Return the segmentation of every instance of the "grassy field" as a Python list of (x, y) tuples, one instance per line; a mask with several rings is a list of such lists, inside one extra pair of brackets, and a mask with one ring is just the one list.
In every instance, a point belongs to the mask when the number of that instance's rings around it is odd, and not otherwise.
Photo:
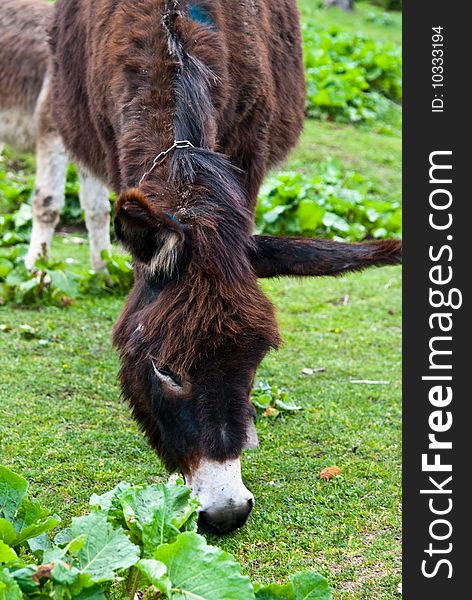
[[(211, 540), (234, 554), (256, 581), (283, 581), (290, 572), (314, 568), (329, 578), (336, 599), (387, 599), (399, 597), (396, 591), (400, 581), (401, 413), (401, 269), (387, 267), (340, 279), (273, 281), (262, 284), (277, 307), (285, 345), (262, 363), (258, 376), (288, 390), (291, 398), (304, 407), (301, 412), (275, 420), (259, 419), (260, 449), (246, 454), (243, 463), (244, 479), (257, 498), (254, 513), (245, 529), (223, 539)], [(0, 307), (0, 323), (12, 327), (12, 331), (0, 333), (0, 408), (0, 460), (29, 479), (33, 495), (62, 516), (66, 524), (72, 516), (86, 510), (89, 495), (106, 491), (121, 480), (135, 482), (160, 480), (167, 476), (120, 399), (117, 378), (118, 361), (110, 342), (110, 330), (123, 305), (123, 298), (104, 297), (80, 300), (67, 309)], [(400, 198), (401, 147), (399, 135), (385, 136), (343, 125), (310, 121), (288, 167), (309, 172), (315, 162), (332, 156), (374, 181), (388, 199)], [(355, 15), (319, 10), (313, 0), (300, 1), (304, 17), (325, 25), (335, 24), (401, 43), (399, 16), (389, 28), (375, 25), (365, 19), (373, 7), (362, 4)], [(70, 244), (67, 236), (57, 236), (52, 254), (87, 261), (87, 246)], [(325, 466), (341, 466), (342, 475), (328, 483), (317, 476)], [(25, 323), (38, 330), (33, 340), (22, 336), (19, 328)], [(323, 367), (325, 371), (310, 377), (301, 373), (305, 367)], [(377, 385), (353, 384), (350, 380), (373, 380), (385, 382)]]

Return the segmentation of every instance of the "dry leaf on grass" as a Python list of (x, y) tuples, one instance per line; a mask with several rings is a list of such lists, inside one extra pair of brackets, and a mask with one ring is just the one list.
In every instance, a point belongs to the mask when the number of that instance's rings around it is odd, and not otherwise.
[(332, 479), (337, 475), (339, 475), (342, 471), (339, 467), (335, 466), (331, 466), (333, 467), (327, 467), (322, 470), (319, 475), (319, 477), (328, 481)]
[(321, 373), (326, 371), (325, 367), (309, 368), (307, 367), (302, 370), (302, 374), (310, 376), (314, 375), (316, 373)]
[(275, 408), (276, 407), (270, 406), (264, 411), (263, 416), (264, 417), (274, 418), (277, 417), (280, 413), (280, 411)]

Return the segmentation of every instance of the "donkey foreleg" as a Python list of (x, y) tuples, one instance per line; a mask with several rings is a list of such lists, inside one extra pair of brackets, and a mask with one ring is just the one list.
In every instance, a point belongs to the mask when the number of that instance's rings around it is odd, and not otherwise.
[(94, 270), (98, 271), (106, 269), (106, 263), (101, 257), (103, 250), (110, 253), (111, 249), (110, 230), (110, 206), (108, 189), (98, 180), (82, 171), (79, 171), (79, 177), (80, 187), (79, 194), (81, 206), (85, 214), (85, 220), (89, 238), (91, 263)]
[(58, 222), (61, 210), (64, 204), (64, 192), (68, 160), (62, 141), (56, 132), (39, 137), (37, 144), (36, 160), (37, 164), (35, 190), (32, 209), (32, 216), (33, 220), (31, 238), (28, 252), (25, 258), (25, 264), (28, 269), (32, 269), (37, 259), (41, 256), (48, 256), (55, 228)]

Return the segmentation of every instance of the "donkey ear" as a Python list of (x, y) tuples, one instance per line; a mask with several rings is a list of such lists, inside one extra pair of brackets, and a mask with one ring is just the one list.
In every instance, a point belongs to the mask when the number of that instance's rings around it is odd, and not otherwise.
[(155, 274), (159, 273), (171, 275), (177, 266), (184, 252), (186, 235), (185, 227), (173, 216), (159, 210), (140, 190), (132, 189), (121, 194), (116, 203), (114, 224), (117, 238), (132, 255), (136, 259), (145, 265)]
[(254, 270), (258, 277), (297, 276), (325, 276), (341, 274), (347, 272), (360, 270), (373, 266), (400, 264), (402, 260), (402, 241), (393, 239), (378, 241), (370, 241), (362, 243), (346, 243), (320, 239), (294, 238), (284, 238), (260, 236), (254, 236), (250, 257)]

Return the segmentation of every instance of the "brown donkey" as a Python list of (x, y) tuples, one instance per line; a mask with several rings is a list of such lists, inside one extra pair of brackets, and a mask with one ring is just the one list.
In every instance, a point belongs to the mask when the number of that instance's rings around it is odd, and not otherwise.
[(244, 524), (255, 501), (241, 480), (240, 457), (244, 448), (257, 443), (250, 393), (257, 367), (269, 349), (278, 347), (280, 341), (273, 306), (259, 288), (257, 278), (281, 275), (332, 275), (370, 266), (399, 263), (401, 247), (400, 241), (348, 244), (319, 240), (269, 238), (251, 235), (258, 189), (268, 169), (282, 160), (299, 137), (304, 117), (305, 91), (298, 9), (293, 0), (58, 0), (52, 32), (54, 113), (68, 150), (119, 194), (115, 218), (116, 234), (134, 258), (135, 284), (113, 334), (121, 356), (122, 389), (147, 437), (170, 470), (180, 469), (201, 504), (199, 522), (202, 529), (224, 534)]
[[(64, 193), (68, 160), (65, 149), (50, 112), (49, 99), (49, 89), (50, 79), (48, 71), (49, 53), (47, 38), (47, 28), (53, 12), (53, 6), (44, 0), (0, 0), (0, 154), (2, 143), (6, 143), (19, 152), (35, 152), (37, 169), (33, 205), (33, 225), (30, 245), (25, 260), (27, 268), (33, 268), (36, 260), (44, 251), (48, 252), (64, 201)], [(102, 250), (110, 251), (110, 207), (107, 188), (95, 178), (88, 175), (84, 169), (79, 169), (80, 202), (84, 211), (90, 242), (91, 265), (98, 271), (106, 265), (101, 258)]]

